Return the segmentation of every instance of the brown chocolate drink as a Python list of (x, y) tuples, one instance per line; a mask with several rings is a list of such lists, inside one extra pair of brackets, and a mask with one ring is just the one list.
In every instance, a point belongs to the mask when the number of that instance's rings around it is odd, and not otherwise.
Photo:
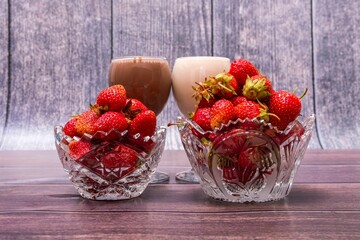
[(109, 75), (109, 85), (121, 84), (126, 88), (127, 98), (135, 98), (141, 101), (150, 109), (154, 111), (157, 116), (160, 113), (166, 104), (171, 88), (171, 74), (168, 62), (165, 58), (157, 57), (126, 57), (122, 58), (113, 59), (110, 66)]

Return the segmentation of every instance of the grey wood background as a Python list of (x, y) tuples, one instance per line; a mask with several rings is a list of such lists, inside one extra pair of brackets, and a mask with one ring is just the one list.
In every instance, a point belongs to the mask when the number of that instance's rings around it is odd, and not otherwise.
[[(225, 56), (231, 59), (242, 57), (249, 59), (266, 75), (273, 81), (276, 89), (292, 90), (296, 86), (301, 92), (307, 86), (309, 91), (303, 102), (305, 116), (315, 112), (317, 118), (311, 148), (360, 148), (359, 94), (360, 84), (360, 26), (360, 1), (356, 0), (208, 0), (199, 1), (185, 0), (57, 0), (0, 0), (0, 150), (54, 149), (52, 129), (55, 124), (64, 123), (69, 116), (82, 111), (95, 100), (96, 93), (107, 86), (108, 69), (112, 57), (128, 55), (158, 55), (166, 57), (172, 67), (177, 56), (208, 55)], [(179, 112), (171, 94), (166, 108), (160, 115), (159, 123), (164, 124), (175, 120)], [(169, 128), (166, 149), (182, 149), (176, 128)]]

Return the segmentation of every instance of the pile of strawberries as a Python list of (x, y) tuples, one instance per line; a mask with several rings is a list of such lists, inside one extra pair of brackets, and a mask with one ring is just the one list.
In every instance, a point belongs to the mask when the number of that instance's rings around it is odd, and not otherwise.
[(231, 63), (229, 72), (220, 73), (216, 76), (206, 78), (204, 82), (197, 83), (193, 88), (195, 92), (194, 96), (198, 102), (195, 113), (192, 116), (192, 120), (198, 124), (204, 131), (212, 131), (222, 127), (230, 121), (240, 119), (244, 121), (239, 128), (246, 130), (256, 130), (259, 126), (252, 119), (262, 120), (271, 124), (279, 130), (284, 130), (290, 122), (294, 121), (299, 115), (301, 111), (301, 97), (297, 97), (293, 92), (283, 91), (284, 90), (276, 91), (273, 87), (271, 81), (265, 76), (261, 74), (257, 68), (249, 61), (244, 59), (237, 59)]
[[(256, 141), (257, 136), (262, 136), (262, 134), (254, 136), (243, 134), (247, 131), (252, 132), (262, 132), (266, 139), (271, 139), (272, 144), (276, 145), (275, 149), (289, 139), (293, 136), (300, 137), (304, 132), (304, 128), (296, 119), (300, 114), (302, 106), (301, 99), (306, 93), (299, 97), (292, 92), (282, 90), (278, 91), (274, 89), (270, 80), (260, 72), (250, 61), (243, 59), (237, 59), (231, 63), (229, 72), (219, 73), (216, 77), (211, 76), (193, 86), (194, 96), (198, 103), (194, 113), (190, 113), (191, 120), (203, 129), (202, 133), (193, 127), (192, 131), (204, 144), (208, 144), (212, 148), (208, 157), (217, 159), (217, 167), (222, 169), (223, 179), (241, 185), (247, 184), (253, 178), (262, 176), (266, 174), (271, 174), (274, 165), (273, 161), (263, 161), (269, 159), (266, 141)], [(206, 160), (200, 153), (197, 160), (200, 165), (205, 164)], [(291, 122), (294, 123), (289, 131), (284, 131)]]
[[(128, 171), (122, 171), (121, 175), (125, 174), (137, 164), (139, 152), (149, 152), (155, 144), (149, 137), (153, 136), (156, 130), (156, 116), (154, 112), (146, 107), (141, 101), (131, 98), (127, 98), (125, 88), (121, 85), (114, 85), (101, 91), (96, 98), (96, 103), (84, 112), (71, 118), (64, 126), (63, 130), (66, 135), (72, 138), (69, 144), (69, 155), (74, 159), (78, 160), (87, 153), (91, 152), (94, 147), (98, 148), (96, 152), (101, 155), (101, 161), (105, 168), (110, 169), (118, 169), (125, 165), (130, 167)], [(88, 160), (92, 158), (95, 162), (100, 156), (87, 156)], [(95, 165), (84, 159), (83, 164), (88, 165)]]

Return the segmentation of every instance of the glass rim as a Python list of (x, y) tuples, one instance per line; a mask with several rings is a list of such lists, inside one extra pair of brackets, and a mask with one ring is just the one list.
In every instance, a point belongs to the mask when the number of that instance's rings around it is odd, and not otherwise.
[(186, 59), (193, 60), (217, 60), (215, 59), (222, 60), (229, 60), (230, 62), (230, 58), (219, 56), (186, 56), (177, 58), (176, 59), (175, 61), (180, 60), (188, 60)]
[(113, 58), (112, 58), (111, 62), (126, 61), (141, 62), (152, 61), (156, 60), (157, 61), (167, 61), (166, 57), (160, 56), (147, 56), (136, 55), (132, 56), (121, 56)]

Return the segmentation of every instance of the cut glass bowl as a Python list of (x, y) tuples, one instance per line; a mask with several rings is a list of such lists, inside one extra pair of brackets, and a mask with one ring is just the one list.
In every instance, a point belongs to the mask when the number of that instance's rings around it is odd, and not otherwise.
[[(166, 133), (166, 128), (162, 127), (158, 128), (152, 137), (144, 137), (144, 144), (137, 142), (135, 143), (128, 140), (126, 131), (121, 133), (114, 130), (107, 133), (102, 132), (98, 132), (92, 136), (86, 134), (80, 139), (72, 138), (64, 134), (62, 125), (54, 127), (55, 142), (59, 158), (72, 183), (81, 196), (87, 199), (100, 200), (115, 200), (130, 199), (141, 195), (150, 182), (150, 178), (155, 172), (164, 149)], [(90, 150), (80, 157), (76, 157), (71, 154), (69, 150), (69, 143), (72, 141), (84, 141), (92, 145)], [(98, 140), (110, 137), (114, 139), (115, 134), (115, 140)], [(145, 148), (140, 147), (145, 145)]]
[[(195, 123), (183, 117), (179, 118), (178, 127), (182, 142), (191, 165), (195, 172), (205, 193), (215, 199), (233, 202), (262, 202), (281, 199), (289, 194), (298, 167), (304, 155), (311, 138), (315, 117), (312, 115), (302, 120), (296, 120), (288, 125), (286, 129), (281, 131), (266, 122), (255, 120), (241, 120), (233, 121), (212, 132), (205, 132)], [(248, 130), (241, 129), (242, 124), (248, 125), (257, 127), (252, 127)]]

